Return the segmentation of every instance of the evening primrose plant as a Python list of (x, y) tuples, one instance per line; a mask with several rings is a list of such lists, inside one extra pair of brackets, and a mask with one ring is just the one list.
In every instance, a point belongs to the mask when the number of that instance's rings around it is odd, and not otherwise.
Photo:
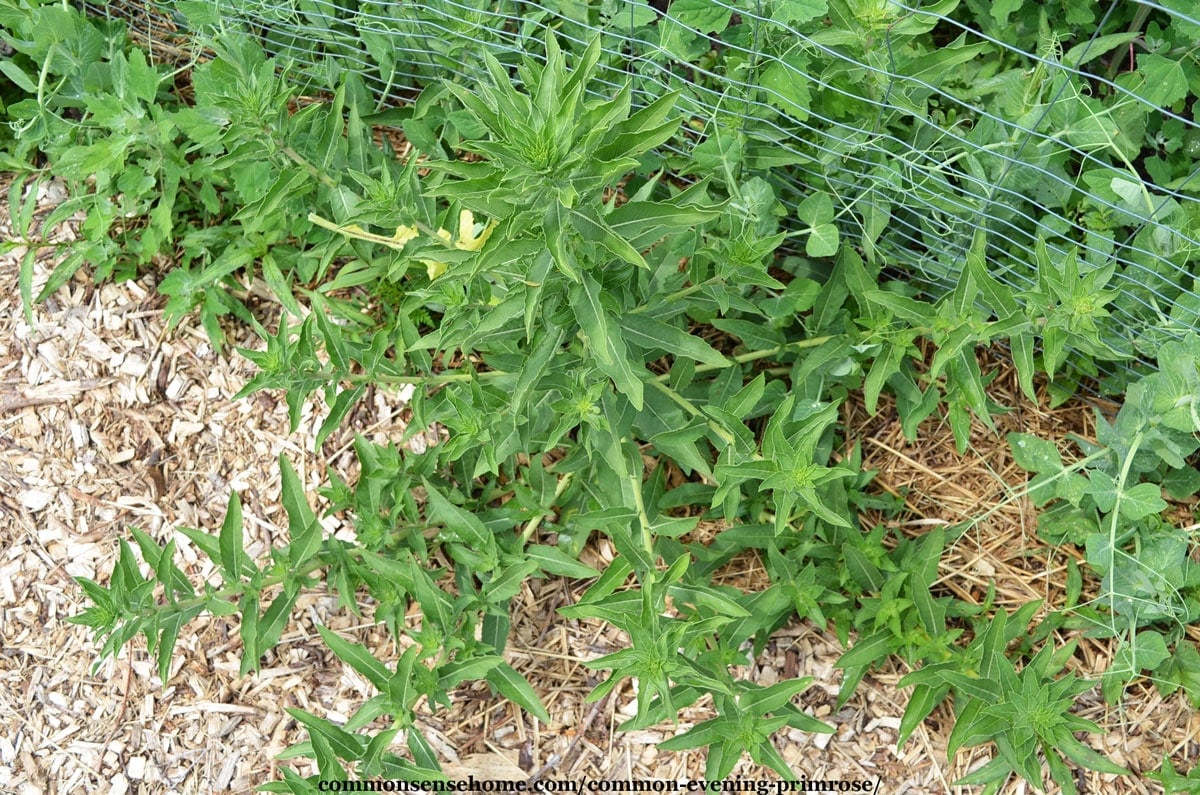
[[(344, 777), (443, 780), (439, 757), (425, 733), (426, 710), (448, 708), (462, 688), (478, 682), (511, 705), (511, 718), (557, 726), (555, 716), (505, 654), (530, 579), (560, 577), (578, 581), (580, 596), (558, 614), (618, 628), (626, 643), (584, 663), (598, 675), (588, 700), (619, 699), (637, 682), (627, 730), (709, 714), (659, 746), (665, 751), (707, 748), (707, 777), (727, 779), (745, 756), (787, 780), (801, 777), (776, 748), (780, 731), (832, 732), (800, 705), (809, 675), (760, 686), (746, 676), (779, 628), (798, 616), (832, 629), (843, 644), (841, 706), (878, 665), (897, 657), (909, 667), (900, 745), (941, 705), (954, 706), (951, 748), (993, 747), (995, 760), (964, 781), (996, 788), (1011, 776), (1073, 788), (1070, 764), (1118, 775), (1076, 735), (1097, 729), (1071, 713), (1075, 699), (1095, 684), (1064, 671), (1073, 647), (1052, 645), (1055, 630), (1119, 636), (1118, 664), (1100, 679), (1110, 700), (1140, 676), (1199, 700), (1200, 662), (1184, 635), (1200, 613), (1189, 532), (1169, 518), (1167, 502), (1195, 495), (1200, 353), (1194, 337), (1164, 348), (1161, 370), (1135, 378), (1116, 418), (1099, 417), (1097, 441), (1072, 440), (1081, 457), (1067, 464), (1057, 443), (1023, 434), (1010, 438), (1014, 460), (1034, 476), (1019, 494), (1044, 506), (1038, 530), (1048, 543), (1078, 545), (1087, 565), (1069, 567), (1067, 605), (1031, 629), (1038, 603), (1007, 613), (942, 588), (939, 563), (967, 527), (938, 527), (914, 537), (862, 517), (900, 515), (902, 501), (873, 493), (860, 446), (843, 419), (850, 400), (875, 412), (888, 402), (909, 439), (929, 417), (944, 416), (961, 450), (999, 411), (979, 349), (1005, 345), (1029, 398), (1071, 358), (1114, 362), (1130, 355), (1110, 334), (1114, 271), (1043, 235), (1034, 248), (1034, 278), (1006, 285), (987, 265), (996, 234), (979, 227), (944, 294), (930, 297), (895, 278), (875, 245), (888, 223), (864, 214), (859, 238), (845, 223), (857, 209), (832, 187), (816, 187), (789, 213), (777, 171), (797, 162), (775, 152), (766, 124), (695, 118), (684, 87), (635, 110), (636, 69), (615, 83), (600, 42), (545, 38), (543, 57), (505, 63), (485, 52), (479, 80), (434, 79), (398, 117), (416, 150), (403, 161), (373, 141), (374, 98), (355, 74), (329, 74), (327, 102), (299, 105), (280, 64), (246, 36), (214, 37), (212, 59), (194, 67), (190, 105), (171, 92), (163, 70), (127, 48), (121, 31), (55, 6), (0, 0), (15, 54), (4, 74), (45, 74), (44, 90), (8, 110), (22, 122), (12, 216), (19, 241), (39, 251), (27, 186), (58, 174), (73, 186), (70, 208), (92, 210), (53, 285), (95, 260), (98, 274), (130, 274), (165, 250), (178, 252), (158, 283), (173, 322), (194, 313), (216, 342), (230, 314), (256, 329), (264, 344), (242, 352), (259, 370), (240, 393), (282, 392), (294, 428), (314, 393), (329, 407), (314, 444), (348, 443), (360, 467), (354, 483), (331, 471), (319, 494), (322, 512), (346, 517), (353, 539), (328, 537), (288, 457), (279, 460), (286, 537), (259, 560), (246, 551), (241, 497), (232, 493), (219, 529), (187, 529), (164, 543), (134, 528), (107, 583), (79, 581), (92, 605), (74, 620), (93, 629), (108, 657), (141, 634), (165, 684), (180, 633), (202, 612), (238, 619), (244, 675), (275, 650), (301, 594), (322, 589), (353, 613), (367, 602), (402, 650), (388, 660), (322, 626), (320, 639), (375, 690), (346, 721), (289, 709), (309, 736), (283, 756), (314, 758), (318, 772), (306, 779), (285, 765), (266, 791), (306, 793)], [(410, 393), (408, 430), (385, 444), (349, 432), (347, 419), (368, 393)], [(846, 5), (853, 17), (913, 39), (933, 15), (900, 15), (894, 3)], [(766, 67), (773, 106), (795, 114), (801, 101), (854, 110), (833, 91), (801, 97)], [(768, 577), (753, 593), (718, 583), (722, 568), (751, 556)], [(273, 329), (247, 308), (250, 279), (262, 279), (284, 309)], [(182, 542), (214, 561), (214, 581), (193, 584), (175, 559)], [(88, 102), (60, 49), (98, 51)], [(88, 182), (84, 166), (119, 151), (135, 175)], [(815, 4), (769, 2), (772, 14), (793, 24), (825, 24)], [(135, 258), (115, 266), (113, 250), (141, 213), (150, 219)], [(600, 537), (615, 555), (600, 571), (582, 551)], [(683, 22), (732, 15), (677, 3)], [(417, 453), (407, 441), (434, 427), (440, 439)], [(65, 23), (69, 42), (45, 39), (49, 23)], [(1099, 580), (1100, 597), (1081, 601), (1086, 576)], [(691, 149), (666, 157), (659, 147), (683, 140)], [(692, 29), (663, 45), (694, 47)], [(21, 160), (39, 146), (50, 165)]]

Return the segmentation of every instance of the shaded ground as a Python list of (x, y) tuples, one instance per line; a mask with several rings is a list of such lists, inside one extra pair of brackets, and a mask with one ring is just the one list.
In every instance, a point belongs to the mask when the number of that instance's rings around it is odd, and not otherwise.
[[(322, 592), (301, 597), (279, 647), (264, 659), (262, 672), (240, 679), (238, 627), (228, 619), (200, 619), (182, 636), (169, 678), (162, 684), (141, 644), (92, 670), (97, 651), (86, 630), (63, 622), (85, 606), (72, 576), (108, 580), (119, 540), (132, 524), (165, 541), (177, 526), (218, 527), (231, 488), (243, 497), (250, 553), (261, 556), (281, 533), (277, 458), (286, 451), (313, 494), (327, 465), (354, 479), (349, 443), (355, 429), (379, 441), (399, 438), (404, 426), (397, 396), (378, 393), (342, 436), (314, 455), (312, 441), (323, 410), (309, 403), (300, 430), (290, 435), (283, 401), (266, 393), (235, 403), (229, 399), (254, 372), (246, 359), (216, 356), (203, 333), (186, 325), (167, 335), (151, 279), (97, 288), (76, 278), (25, 321), (17, 295), (18, 252), (0, 260), (0, 792), (247, 792), (278, 775), (276, 755), (304, 737), (283, 707), (296, 706), (339, 723), (373, 694), (370, 685), (327, 653), (314, 628), (318, 621), (368, 645), (386, 663), (397, 656), (384, 631), (340, 612)], [(452, 777), (583, 779), (703, 778), (701, 755), (656, 753), (656, 742), (710, 716), (700, 704), (679, 725), (623, 734), (615, 726), (633, 711), (634, 692), (625, 686), (597, 705), (583, 700), (597, 680), (581, 663), (622, 647), (621, 633), (600, 625), (561, 619), (553, 611), (578, 597), (579, 583), (531, 581), (516, 599), (508, 659), (528, 676), (554, 720), (542, 726), (480, 689), (460, 689), (451, 712), (426, 713), (422, 724)], [(1001, 605), (1059, 599), (1067, 550), (1050, 550), (1035, 539), (1031, 506), (1010, 494), (1026, 478), (1012, 463), (1003, 440), (980, 427), (966, 456), (956, 454), (949, 429), (927, 422), (918, 446), (907, 445), (889, 406), (873, 417), (851, 405), (844, 419), (864, 445), (865, 467), (879, 470), (878, 488), (902, 497), (909, 511), (897, 524), (906, 534), (991, 513), (943, 559), (941, 587), (978, 600), (993, 582)], [(780, 631), (748, 676), (764, 684), (801, 674), (817, 680), (798, 702), (839, 729), (833, 737), (790, 732), (776, 738), (784, 758), (810, 779), (878, 779), (883, 793), (951, 793), (950, 781), (988, 760), (986, 748), (945, 760), (949, 715), (939, 710), (899, 752), (894, 741), (907, 696), (894, 685), (906, 671), (894, 665), (865, 679), (848, 708), (833, 712), (840, 674), (832, 665), (843, 651), (831, 634), (798, 622)], [(1080, 712), (1109, 729), (1101, 750), (1135, 770), (1157, 769), (1165, 753), (1187, 770), (1197, 757), (1200, 720), (1179, 698), (1161, 698), (1152, 687), (1135, 685), (1121, 709), (1108, 708), (1092, 690), (1080, 702)], [(1017, 408), (999, 420), (1001, 433), (1017, 429), (1059, 439), (1068, 431), (1089, 435), (1092, 407), (1082, 403), (1051, 411), (1021, 401), (1012, 374), (1003, 374), (992, 387), (994, 400)], [(1081, 775), (1084, 792), (1158, 792), (1155, 782)], [(749, 589), (766, 585), (757, 559), (745, 555), (721, 576)], [(181, 565), (195, 583), (213, 577), (212, 565), (181, 538)], [(1104, 668), (1108, 646), (1084, 641), (1076, 663), (1083, 674)], [(614, 554), (603, 539), (587, 550), (588, 562), (602, 566)], [(734, 774), (747, 780), (776, 778), (744, 761)], [(328, 533), (350, 533), (335, 516), (324, 521)], [(43, 284), (51, 263), (39, 259), (35, 278)], [(244, 345), (254, 344), (248, 333), (232, 330)]]

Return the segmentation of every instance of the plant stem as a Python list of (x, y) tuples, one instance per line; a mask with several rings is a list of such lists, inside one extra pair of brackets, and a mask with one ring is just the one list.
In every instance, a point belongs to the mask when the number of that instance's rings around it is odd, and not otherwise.
[[(545, 517), (551, 514), (551, 510), (546, 510), (529, 520), (526, 524), (522, 532), (521, 539), (523, 544), (528, 542), (528, 541), (536, 531)], [(559, 478), (553, 497), (552, 504), (560, 498), (571, 482), (573, 477), (572, 473), (568, 473)]]
[[(676, 301), (686, 297), (702, 289), (707, 286), (723, 282), (723, 277), (712, 277), (704, 281), (694, 284), (670, 294), (661, 297), (659, 301), (655, 302), (653, 306), (656, 307)], [(628, 314), (636, 314), (643, 313), (649, 309), (652, 305), (648, 304), (646, 305), (638, 306), (628, 310)]]
[[(773, 357), (786, 352), (795, 351), (818, 347), (833, 339), (834, 335), (829, 335), (786, 343), (771, 349), (753, 351), (726, 358), (733, 363), (740, 364)], [(703, 373), (723, 369), (726, 365), (701, 364), (695, 367), (695, 374)], [(654, 377), (650, 382), (656, 381), (665, 382), (670, 378), (670, 371)]]
[[(1108, 559), (1108, 571), (1112, 572), (1116, 567), (1117, 543), (1117, 533), (1120, 516), (1120, 510), (1133, 461), (1144, 439), (1144, 431), (1139, 430), (1132, 439), (1124, 457), (1116, 485), (1115, 501), (1109, 516)], [(1115, 602), (1116, 590), (1110, 587), (1108, 595), (1110, 613), (1115, 617), (1117, 613)]]
[(728, 431), (713, 420), (707, 417), (690, 401), (658, 379), (651, 379), (649, 383), (682, 408), (693, 417), (703, 417), (709, 428), (727, 445), (732, 447), (735, 443), (735, 439)]

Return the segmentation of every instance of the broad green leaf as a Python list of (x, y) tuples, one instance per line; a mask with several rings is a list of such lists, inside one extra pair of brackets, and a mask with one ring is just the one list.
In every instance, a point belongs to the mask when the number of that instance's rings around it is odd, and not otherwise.
[(700, 723), (688, 730), (665, 740), (658, 744), (659, 749), (670, 751), (680, 751), (712, 745), (725, 739), (728, 732), (736, 730), (737, 724), (729, 717), (721, 716)]
[(781, 60), (772, 60), (760, 73), (759, 83), (764, 90), (765, 100), (770, 104), (783, 111), (799, 122), (808, 121), (811, 98), (806, 77), (809, 64), (808, 58), (798, 51), (792, 51)]
[(1019, 433), (1009, 433), (1008, 440), (1014, 461), (1023, 469), (1031, 472), (1051, 474), (1061, 472), (1063, 466), (1061, 456), (1056, 445), (1051, 441), (1041, 439), (1031, 434)]
[(769, 326), (744, 320), (723, 318), (718, 318), (712, 321), (712, 326), (735, 335), (741, 339), (751, 350), (768, 351), (781, 347), (785, 340), (777, 330)]
[(1008, 17), (1013, 13), (1021, 8), (1023, 4), (1023, 0), (997, 0), (991, 4), (990, 15), (1001, 27), (1008, 27)]
[(649, 266), (637, 249), (632, 246), (628, 240), (615, 233), (604, 220), (593, 216), (590, 211), (584, 212), (577, 210), (570, 210), (570, 217), (581, 237), (586, 240), (600, 244), (612, 254), (631, 264), (647, 270)]
[(809, 256), (817, 258), (832, 257), (838, 253), (839, 233), (835, 225), (827, 223), (814, 227), (810, 230), (806, 245), (806, 252)]
[(721, 216), (718, 208), (643, 201), (631, 201), (616, 208), (605, 219), (610, 229), (626, 240), (636, 249), (646, 249), (671, 231), (695, 227)]
[(530, 559), (519, 559), (504, 567), (485, 581), (482, 591), (483, 599), (492, 604), (502, 604), (506, 603), (520, 592), (523, 583), (539, 569), (538, 563)]
[(773, 20), (789, 25), (797, 25), (823, 17), (828, 11), (828, 6), (826, 0), (778, 0), (774, 5), (774, 10), (771, 15)]
[(1099, 772), (1120, 775), (1132, 775), (1129, 770), (1117, 764), (1093, 749), (1084, 745), (1072, 736), (1067, 734), (1056, 747), (1062, 754), (1079, 765)]
[(1122, 517), (1131, 521), (1136, 521), (1150, 515), (1160, 513), (1169, 506), (1161, 497), (1161, 486), (1155, 483), (1141, 483), (1123, 491), (1118, 506)]
[(366, 390), (366, 386), (358, 386), (353, 388), (341, 390), (331, 405), (329, 413), (320, 427), (313, 443), (313, 448), (319, 450), (329, 435), (341, 428), (346, 417), (356, 405)]
[(676, 0), (669, 6), (669, 13), (679, 21), (704, 33), (711, 33), (723, 31), (729, 24), (733, 10), (724, 4), (710, 0)]
[(542, 378), (554, 357), (558, 354), (565, 335), (561, 329), (545, 329), (536, 341), (530, 354), (523, 364), (512, 394), (513, 412), (517, 414), (521, 413), (525, 407), (534, 388)]
[(251, 671), (257, 669), (259, 659), (265, 650), (259, 640), (260, 636), (259, 629), (260, 608), (259, 595), (258, 591), (247, 591), (242, 597), (238, 605), (241, 616), (241, 624), (239, 632), (243, 647), (242, 649), (239, 676), (245, 676)]
[(30, 95), (36, 95), (38, 91), (36, 84), (17, 64), (10, 60), (6, 60), (0, 61), (0, 73), (7, 77), (22, 91)]
[(835, 218), (835, 212), (833, 202), (829, 195), (823, 192), (815, 192), (806, 197), (796, 209), (797, 216), (805, 223), (812, 227), (830, 223)]
[(696, 441), (705, 435), (709, 430), (707, 425), (701, 417), (672, 431), (668, 431), (656, 434), (650, 437), (650, 441), (657, 446), (668, 445), (681, 445)]
[(843, 556), (845, 560), (847, 569), (852, 577), (859, 586), (868, 591), (879, 591), (883, 586), (885, 581), (883, 573), (875, 566), (863, 552), (849, 542), (842, 545)]
[(727, 595), (714, 587), (708, 586), (688, 586), (675, 584), (668, 587), (667, 592), (678, 602), (705, 607), (722, 615), (734, 618), (742, 618), (750, 615), (747, 610)]
[(748, 383), (736, 394), (729, 398), (721, 408), (734, 418), (741, 420), (750, 415), (761, 399), (765, 390), (765, 375), (761, 373)]
[(222, 555), (219, 546), (219, 539), (211, 534), (191, 527), (182, 526), (177, 529), (202, 551), (206, 556), (219, 565)]
[(1181, 62), (1154, 53), (1144, 53), (1137, 56), (1138, 71), (1145, 79), (1145, 86), (1137, 91), (1141, 97), (1157, 107), (1170, 107), (1175, 103), (1186, 98), (1189, 92), (1188, 77)]
[(783, 681), (769, 687), (758, 687), (750, 684), (747, 690), (741, 694), (738, 700), (739, 706), (757, 715), (762, 715), (776, 711), (791, 703), (792, 698), (809, 687), (813, 680), (812, 676)]
[(945, 698), (949, 690), (946, 686), (936, 687), (926, 684), (918, 684), (914, 688), (901, 719), (897, 737), (897, 749), (901, 749), (915, 730)]
[(438, 770), (440, 767), (436, 753), (417, 725), (409, 727), (406, 732), (407, 745), (417, 765), (423, 768), (434, 770)]
[(1095, 470), (1088, 473), (1089, 480), (1088, 493), (1092, 497), (1100, 511), (1106, 513), (1111, 512), (1118, 502), (1118, 492), (1117, 485), (1112, 476), (1102, 470)]
[[(158, 639), (156, 654), (158, 665), (158, 672), (160, 680), (165, 686), (169, 678), (171, 662), (174, 649), (181, 628), (188, 618), (184, 612), (160, 620), (161, 633)], [(197, 605), (191, 612), (193, 616), (201, 610), (203, 605)]]

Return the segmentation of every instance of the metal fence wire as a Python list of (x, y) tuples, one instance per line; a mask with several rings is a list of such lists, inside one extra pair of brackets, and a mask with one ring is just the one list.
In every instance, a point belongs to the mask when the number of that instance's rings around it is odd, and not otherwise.
[(1136, 362), (1152, 360), (1163, 341), (1200, 327), (1200, 134), (1194, 115), (1200, 88), (1200, 4), (1193, 0), (1094, 3), (1083, 0), (906, 0), (651, 0), (419, 0), (219, 0), (92, 4), (94, 12), (125, 18), (136, 37), (180, 37), (202, 25), (235, 26), (252, 33), (296, 74), (326, 82), (340, 70), (354, 70), (375, 90), (381, 108), (411, 100), (419, 90), (448, 78), (469, 83), (483, 75), (482, 51), (509, 65), (543, 53), (546, 27), (570, 50), (600, 36), (604, 51), (599, 91), (631, 83), (636, 106), (675, 90), (686, 122), (663, 156), (687, 151), (701, 164), (768, 167), (775, 193), (793, 213), (828, 213), (809, 197), (827, 195), (839, 233), (885, 263), (889, 271), (935, 293), (954, 283), (976, 236), (982, 233), (989, 270), (1013, 287), (1036, 284), (1039, 259), (1061, 262), (1076, 250), (1080, 272), (1114, 268), (1108, 288), (1117, 292), (1105, 340)]

